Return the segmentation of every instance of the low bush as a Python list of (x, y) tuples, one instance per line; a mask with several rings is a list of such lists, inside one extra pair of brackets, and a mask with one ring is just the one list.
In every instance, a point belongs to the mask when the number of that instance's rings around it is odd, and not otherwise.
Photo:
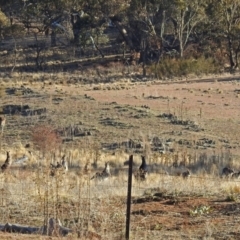
[(201, 57), (197, 59), (188, 58), (190, 59), (164, 59), (157, 64), (158, 65), (153, 65), (149, 67), (148, 72), (149, 70), (149, 74), (153, 74), (154, 76), (158, 78), (162, 78), (166, 77), (168, 78), (173, 77), (177, 77), (186, 76), (190, 74), (200, 75), (203, 74), (210, 74), (219, 72), (220, 68), (219, 65), (213, 60), (214, 59)]
[(37, 148), (45, 153), (50, 152), (56, 149), (60, 146), (62, 141), (61, 138), (53, 127), (50, 125), (44, 124), (46, 125), (38, 125), (32, 128), (32, 141)]

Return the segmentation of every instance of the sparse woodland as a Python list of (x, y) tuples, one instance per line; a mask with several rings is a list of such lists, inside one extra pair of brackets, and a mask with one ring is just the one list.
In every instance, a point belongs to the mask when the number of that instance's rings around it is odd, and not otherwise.
[[(46, 71), (50, 72), (63, 71), (84, 71), (89, 65), (79, 60), (98, 57), (93, 63), (102, 65), (104, 69), (97, 69), (98, 75), (105, 75), (115, 67), (110, 64), (113, 60), (125, 65), (125, 72), (160, 78), (176, 76), (185, 76), (189, 74), (207, 74), (222, 71), (233, 71), (238, 69), (239, 39), (239, 17), (240, 3), (234, 0), (230, 1), (205, 1), (175, 0), (167, 1), (163, 0), (145, 1), (88, 1), (30, 1), (15, 0), (17, 1), (4, 1), (0, 3), (1, 10), (0, 14), (1, 54), (1, 69), (11, 71)], [(141, 64), (140, 70), (131, 66)]]
[(128, 175), (130, 156), (133, 156), (130, 239), (240, 239), (239, 229), (240, 183), (240, 139), (239, 120), (240, 88), (238, 66), (240, 23), (240, 2), (236, 0), (208, 1), (187, 0), (115, 1), (30, 0), (0, 1), (0, 200), (0, 239), (125, 239)]

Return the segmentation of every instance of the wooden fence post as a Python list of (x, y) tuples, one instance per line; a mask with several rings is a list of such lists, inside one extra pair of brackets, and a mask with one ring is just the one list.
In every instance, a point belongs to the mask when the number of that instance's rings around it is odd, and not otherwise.
[(127, 204), (126, 221), (126, 232), (125, 236), (126, 240), (129, 240), (130, 230), (130, 222), (131, 206), (131, 198), (132, 182), (132, 173), (133, 159), (133, 155), (130, 155), (129, 160), (129, 164), (128, 179), (128, 183), (127, 200)]

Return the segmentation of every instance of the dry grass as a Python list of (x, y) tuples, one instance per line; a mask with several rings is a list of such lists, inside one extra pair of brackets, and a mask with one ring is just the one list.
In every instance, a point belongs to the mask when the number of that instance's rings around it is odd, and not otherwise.
[[(220, 239), (217, 232), (222, 232), (224, 236), (239, 236), (231, 221), (231, 208), (235, 209), (239, 201), (239, 192), (238, 181), (219, 178), (222, 167), (227, 166), (239, 170), (239, 160), (238, 107), (239, 103), (237, 97), (238, 83), (222, 83), (218, 81), (210, 83), (181, 83), (163, 84), (159, 81), (143, 83), (135, 83), (126, 78), (113, 84), (107, 83), (82, 85), (77, 75), (55, 74), (38, 74), (32, 76), (30, 83), (30, 76), (14, 75), (17, 87), (23, 85), (35, 91), (33, 95), (2, 95), (3, 105), (16, 104), (29, 105), (32, 109), (47, 108), (47, 113), (42, 115), (24, 116), (20, 114), (7, 114), (7, 126), (0, 140), (1, 153), (0, 158), (1, 164), (5, 159), (5, 151), (10, 149), (13, 160), (26, 154), (30, 159), (23, 165), (14, 164), (6, 174), (0, 174), (0, 188), (6, 192), (0, 197), (1, 223), (7, 222), (41, 226), (48, 217), (59, 217), (64, 226), (72, 228), (74, 232), (65, 239), (72, 239), (76, 238), (87, 239), (86, 232), (98, 233), (104, 239), (124, 239), (128, 166), (124, 165), (130, 154), (134, 154), (134, 171), (141, 163), (141, 154), (145, 154), (151, 171), (146, 181), (140, 183), (133, 179), (133, 198), (131, 228), (131, 239), (159, 239), (163, 237), (173, 239), (199, 238), (201, 235), (207, 238)], [(196, 131), (180, 124), (175, 124), (158, 116), (164, 113), (170, 113), (182, 120), (190, 120), (205, 130)], [(102, 170), (106, 161), (110, 162), (113, 178), (103, 182), (93, 182), (89, 180), (94, 173)], [(64, 153), (69, 164), (69, 171), (65, 174), (59, 170), (55, 178), (50, 177), (50, 163), (55, 163), (60, 160)], [(189, 168), (193, 174), (187, 181), (176, 175)], [(22, 239), (19, 235), (0, 234), (0, 239)], [(199, 215), (202, 206), (210, 206), (211, 211), (205, 215)], [(88, 174), (84, 173), (84, 165), (89, 162), (92, 169)], [(140, 148), (129, 146), (129, 138)], [(75, 127), (77, 135), (71, 134), (70, 127)], [(49, 239), (38, 235), (36, 239)], [(160, 153), (160, 144), (165, 145)], [(99, 68), (100, 74), (103, 74), (104, 69)], [(193, 211), (197, 211), (196, 215), (190, 216)], [(60, 135), (63, 142), (57, 141)], [(5, 87), (13, 87), (6, 83)], [(214, 225), (223, 227), (217, 229)], [(173, 164), (179, 166), (174, 169)], [(169, 176), (164, 173), (169, 172)], [(206, 219), (209, 224), (205, 224)]]
[[(74, 233), (69, 235), (73, 240), (79, 233), (83, 240), (85, 231), (95, 232), (105, 239), (122, 239), (124, 235), (125, 225), (126, 198), (127, 180), (127, 169), (121, 171), (121, 173), (104, 182), (92, 182), (88, 179), (91, 175), (80, 176), (72, 171), (65, 174), (60, 174), (53, 178), (49, 177), (49, 172), (48, 168), (41, 168), (34, 170), (11, 170), (6, 174), (1, 176), (0, 189), (6, 189), (1, 198), (2, 213), (0, 222), (8, 222), (39, 226), (43, 224), (45, 217), (56, 217), (60, 218), (65, 226), (74, 229)], [(207, 175), (201, 177), (197, 175), (193, 175), (187, 180), (180, 177), (151, 173), (148, 177), (146, 182), (138, 183), (133, 178), (133, 185), (132, 194), (139, 204), (133, 204), (131, 227), (132, 226), (132, 239), (137, 239), (142, 229), (145, 231), (144, 239), (149, 239), (155, 235), (158, 227), (161, 228), (161, 234), (167, 234), (164, 230), (168, 227), (163, 222), (165, 218), (165, 211), (168, 216), (172, 210), (176, 215), (179, 214), (179, 219), (186, 219), (185, 213), (180, 211), (178, 205), (184, 204), (183, 198), (191, 199), (192, 203), (188, 207), (189, 215), (198, 206), (205, 206), (216, 207), (211, 203), (211, 199), (239, 201), (239, 188), (236, 181), (231, 181)], [(143, 218), (140, 222), (140, 216), (150, 216), (151, 212), (158, 211), (158, 208), (152, 209), (151, 205), (155, 202), (155, 204), (162, 204), (163, 199), (170, 201), (169, 210), (167, 210), (167, 205), (163, 205), (159, 210), (164, 212), (163, 217), (159, 216), (157, 221), (155, 214), (153, 216), (156, 222), (147, 222)], [(205, 199), (205, 205), (201, 205), (200, 197)], [(187, 234), (186, 230), (182, 229), (182, 235)], [(161, 197), (158, 201), (156, 196)], [(144, 208), (141, 211), (140, 205)], [(140, 213), (136, 215), (136, 210)], [(207, 226), (202, 226), (203, 230)], [(24, 178), (20, 177), (24, 174)], [(43, 239), (39, 235), (39, 239)]]

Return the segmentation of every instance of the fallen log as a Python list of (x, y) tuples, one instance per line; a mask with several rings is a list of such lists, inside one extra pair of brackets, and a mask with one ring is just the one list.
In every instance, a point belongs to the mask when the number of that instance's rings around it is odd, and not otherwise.
[(48, 226), (36, 227), (27, 226), (18, 224), (13, 224), (7, 223), (4, 225), (0, 224), (0, 231), (13, 233), (32, 234), (38, 234), (52, 236), (54, 235), (59, 236), (64, 236), (73, 231), (70, 229), (62, 226), (62, 225), (59, 219), (50, 218), (48, 222)]
[(6, 224), (2, 227), (1, 231), (8, 232), (20, 233), (25, 234), (32, 234), (37, 232), (41, 229), (37, 227), (23, 226), (25, 225), (16, 224), (12, 224), (8, 223)]

